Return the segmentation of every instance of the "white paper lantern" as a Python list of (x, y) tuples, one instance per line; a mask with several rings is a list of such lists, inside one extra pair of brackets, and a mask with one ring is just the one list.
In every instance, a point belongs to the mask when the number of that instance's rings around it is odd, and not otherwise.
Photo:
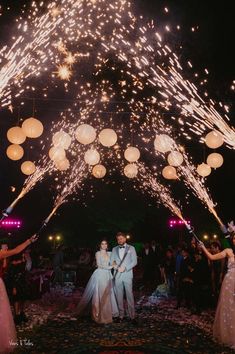
[(99, 163), (100, 159), (100, 155), (98, 151), (94, 149), (90, 149), (87, 151), (86, 152), (84, 156), (84, 159), (86, 163), (93, 166), (93, 165), (97, 165)]
[(213, 130), (206, 135), (205, 142), (208, 147), (214, 149), (218, 148), (223, 145), (223, 139), (222, 135), (218, 132)]
[(49, 155), (50, 159), (56, 162), (59, 161), (64, 160), (66, 158), (66, 154), (64, 149), (62, 147), (56, 146), (58, 147), (52, 147), (49, 151)]
[(6, 153), (9, 159), (16, 161), (21, 159), (22, 158), (24, 154), (24, 150), (21, 146), (16, 144), (13, 144), (9, 146), (8, 147), (6, 151)]
[(92, 143), (96, 138), (96, 130), (90, 125), (86, 124), (82, 124), (76, 129), (75, 134), (77, 141), (84, 145), (86, 145)]
[(66, 158), (64, 159), (59, 161), (55, 161), (55, 166), (58, 170), (63, 171), (67, 170), (70, 166), (70, 163), (68, 159)]
[(136, 164), (129, 164), (125, 166), (124, 171), (125, 176), (132, 179), (133, 178), (135, 178), (138, 174), (138, 168)]
[(223, 156), (221, 154), (217, 153), (211, 153), (207, 158), (207, 164), (211, 167), (216, 169), (217, 168), (221, 167), (223, 164)]
[(92, 170), (92, 172), (93, 176), (100, 179), (103, 178), (106, 174), (106, 168), (102, 165), (99, 164), (99, 165), (94, 166)]
[(160, 152), (165, 153), (172, 150), (174, 144), (174, 140), (167, 135), (165, 134), (160, 134), (162, 135), (157, 135), (154, 141), (154, 146), (156, 150)]
[(36, 169), (36, 167), (34, 163), (30, 161), (26, 161), (21, 164), (21, 169), (22, 173), (24, 173), (26, 175), (30, 175), (34, 173)]
[(124, 155), (125, 159), (130, 162), (136, 162), (140, 157), (140, 152), (138, 148), (134, 147), (129, 147), (125, 150)]
[(26, 136), (30, 138), (37, 138), (41, 136), (43, 132), (44, 129), (42, 123), (37, 119), (32, 117), (25, 120), (22, 125), (22, 129)]
[(17, 126), (9, 129), (7, 133), (7, 139), (13, 144), (22, 144), (26, 140), (26, 136), (21, 127), (17, 127)]
[(176, 151), (172, 151), (168, 156), (167, 160), (169, 164), (170, 165), (176, 167), (180, 166), (183, 162), (183, 156), (180, 152)]
[(211, 167), (204, 163), (203, 163), (199, 165), (198, 164), (197, 171), (197, 172), (200, 176), (205, 177), (209, 176), (211, 173)]
[(99, 135), (99, 140), (102, 145), (106, 147), (110, 147), (116, 144), (117, 140), (117, 136), (116, 132), (112, 129), (106, 128), (101, 131)]
[(177, 173), (175, 167), (171, 166), (167, 166), (163, 168), (162, 173), (162, 174), (164, 178), (170, 180), (179, 178), (177, 177)]
[(63, 148), (63, 149), (67, 150), (71, 144), (72, 139), (71, 138), (69, 134), (63, 131), (59, 131), (53, 135), (53, 139), (52, 139), (54, 146), (58, 146)]

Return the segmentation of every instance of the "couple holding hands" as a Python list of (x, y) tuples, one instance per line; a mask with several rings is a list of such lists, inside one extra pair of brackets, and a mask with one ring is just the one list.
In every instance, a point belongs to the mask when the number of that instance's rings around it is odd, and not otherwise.
[(127, 307), (127, 314), (131, 322), (135, 325), (135, 309), (133, 291), (133, 269), (137, 264), (137, 257), (135, 249), (133, 246), (127, 244), (127, 239), (124, 233), (119, 232), (116, 237), (118, 245), (113, 248), (112, 252), (108, 252), (108, 244), (106, 240), (102, 240), (100, 244), (100, 250), (95, 253), (97, 269), (93, 273), (89, 280), (77, 309), (77, 314), (79, 315), (86, 309), (87, 305), (91, 303), (91, 309), (92, 319), (99, 324), (106, 324), (114, 322), (121, 322), (123, 319), (125, 314), (124, 303), (124, 296), (126, 297)]

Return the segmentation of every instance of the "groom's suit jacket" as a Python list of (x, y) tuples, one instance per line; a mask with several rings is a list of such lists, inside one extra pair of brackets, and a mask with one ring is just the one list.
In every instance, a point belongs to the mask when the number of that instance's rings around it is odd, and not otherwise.
[[(126, 244), (125, 253), (127, 252), (127, 253), (123, 262), (120, 266), (125, 267), (125, 271), (123, 273), (119, 273), (119, 271), (116, 275), (116, 278), (121, 280), (124, 281), (132, 280), (133, 276), (133, 269), (137, 264), (137, 255), (134, 247), (130, 245)], [(121, 260), (119, 254), (119, 246), (117, 246), (113, 248), (110, 261), (111, 266), (114, 261), (115, 261), (118, 266), (121, 262)], [(115, 274), (116, 270), (114, 273)]]

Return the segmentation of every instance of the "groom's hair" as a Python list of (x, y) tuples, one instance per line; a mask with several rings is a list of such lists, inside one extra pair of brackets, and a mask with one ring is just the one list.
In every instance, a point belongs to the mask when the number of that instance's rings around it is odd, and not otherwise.
[(126, 234), (122, 232), (118, 232), (116, 235), (116, 237), (122, 236), (126, 238)]

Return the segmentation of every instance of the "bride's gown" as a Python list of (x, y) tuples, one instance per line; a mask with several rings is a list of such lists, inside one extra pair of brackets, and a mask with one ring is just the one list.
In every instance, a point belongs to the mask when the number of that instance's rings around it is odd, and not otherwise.
[(16, 345), (17, 340), (15, 327), (9, 302), (9, 301), (3, 280), (2, 280), (0, 276), (0, 353), (7, 353), (13, 350), (14, 348), (14, 344)]
[(228, 270), (225, 276), (222, 284), (218, 303), (213, 328), (213, 335), (218, 341), (235, 349), (235, 256), (234, 259), (229, 258), (228, 263)]
[(112, 322), (112, 317), (118, 317), (118, 309), (113, 288), (112, 279), (111, 268), (112, 268), (109, 264), (110, 260), (111, 252), (108, 252), (104, 254), (99, 251), (96, 253), (96, 257), (97, 269), (93, 273), (86, 287), (81, 300), (78, 305), (77, 312), (79, 316), (82, 313), (89, 303), (91, 302), (91, 312), (93, 320), (99, 323), (107, 324)]

